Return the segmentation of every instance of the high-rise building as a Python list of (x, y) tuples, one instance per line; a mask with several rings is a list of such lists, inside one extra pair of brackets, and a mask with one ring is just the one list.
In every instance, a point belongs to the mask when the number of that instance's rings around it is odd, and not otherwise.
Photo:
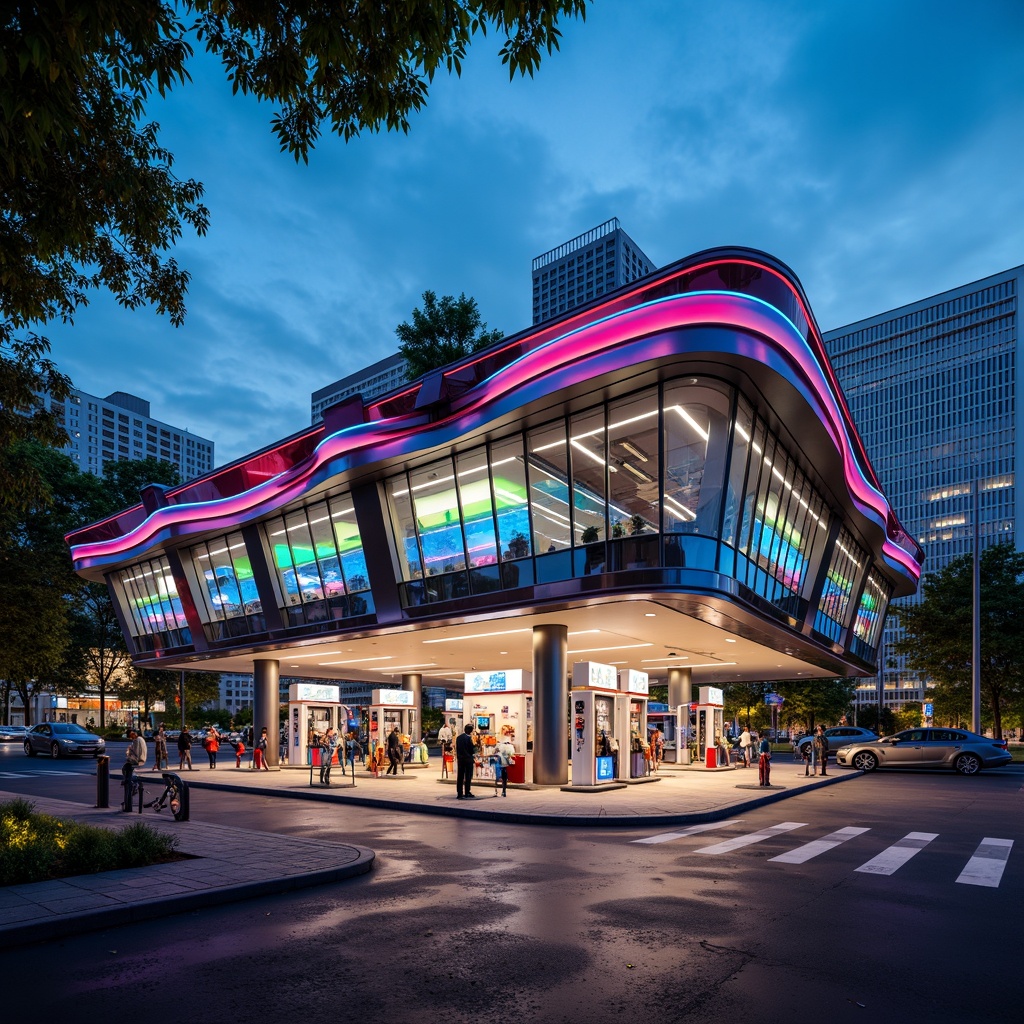
[(618, 218), (612, 218), (597, 227), (578, 236), (535, 258), (532, 263), (532, 297), (533, 323), (538, 324), (655, 271), (656, 266), (621, 227)]
[(212, 471), (214, 464), (214, 442), (150, 417), (150, 402), (119, 390), (102, 399), (74, 388), (62, 404), (47, 396), (40, 396), (51, 410), (63, 408), (63, 425), (69, 437), (68, 444), (62, 449), (82, 471), (102, 475), (105, 463), (123, 460), (141, 460), (149, 457), (176, 465), (184, 481)]
[(398, 388), (407, 381), (407, 362), (399, 353), (395, 353), (314, 392), (311, 397), (311, 423), (316, 424), (322, 420), (325, 409), (356, 394), (361, 395), (364, 401)]
[[(1021, 534), (1017, 525), (1015, 478), (1017, 457), (1024, 437), (1024, 403), (1016, 401), (1016, 367), (1024, 367), (1024, 333), (1019, 299), (1024, 291), (1024, 265), (1011, 269), (823, 334), (823, 339), (874, 467), (893, 508), (898, 508), (908, 533), (917, 539), (925, 551), (925, 572), (941, 570), (954, 558), (972, 552), (974, 531), (973, 489), (978, 488), (980, 540), (982, 547), (1005, 541), (1021, 547)], [(924, 699), (919, 680), (896, 660), (885, 671), (885, 702), (895, 704)], [(863, 703), (877, 702), (876, 682), (867, 682), (857, 697)], [(886, 647), (896, 638), (895, 626), (886, 626)]]

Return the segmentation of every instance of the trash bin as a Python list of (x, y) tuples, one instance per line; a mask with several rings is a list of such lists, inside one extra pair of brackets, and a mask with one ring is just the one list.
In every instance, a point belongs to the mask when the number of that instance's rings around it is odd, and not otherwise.
[(109, 808), (109, 770), (110, 758), (106, 755), (101, 755), (96, 758), (97, 797), (96, 802), (96, 808)]

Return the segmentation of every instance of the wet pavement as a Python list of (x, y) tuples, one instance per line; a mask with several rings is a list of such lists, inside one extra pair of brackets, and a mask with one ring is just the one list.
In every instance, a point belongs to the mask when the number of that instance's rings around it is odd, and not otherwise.
[[(125, 814), (116, 807), (102, 809), (68, 801), (31, 796), (36, 811), (110, 828), (141, 820), (178, 838), (177, 850), (188, 859), (153, 866), (8, 887), (0, 892), (0, 948), (55, 938), (244, 899), (342, 880), (371, 870), (375, 853), (366, 848), (246, 830), (197, 820), (176, 823), (168, 813)], [(821, 787), (858, 778), (860, 772), (831, 772), (826, 776), (804, 776), (804, 768), (782, 755), (774, 762), (770, 787), (759, 787), (756, 769), (664, 766), (656, 775), (619, 787), (510, 787), (503, 798), (491, 780), (473, 780), (474, 800), (457, 800), (453, 778), (441, 779), (439, 765), (411, 766), (400, 776), (375, 776), (357, 764), (354, 779), (334, 767), (330, 787), (319, 784), (319, 769), (285, 767), (265, 772), (227, 766), (180, 772), (193, 791), (193, 805), (207, 788), (268, 796), (512, 823), (583, 827), (659, 827), (712, 822)], [(248, 855), (258, 835), (259, 858)], [(0, 803), (17, 794), (0, 792)], [(119, 791), (111, 784), (112, 803)]]

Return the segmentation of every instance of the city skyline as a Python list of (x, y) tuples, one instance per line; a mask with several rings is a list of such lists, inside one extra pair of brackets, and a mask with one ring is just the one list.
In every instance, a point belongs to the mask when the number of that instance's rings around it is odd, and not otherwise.
[(310, 393), (396, 350), (394, 327), (412, 313), (424, 289), (476, 297), (487, 325), (512, 335), (531, 321), (530, 267), (533, 257), (613, 216), (659, 266), (711, 246), (737, 244), (770, 251), (799, 276), (826, 331), (1019, 264), (1024, 260), (1024, 188), (1015, 169), (1024, 153), (1024, 16), (1016, 5), (992, 0), (970, 9), (908, 3), (893, 11), (877, 2), (826, 12), (809, 3), (728, 3), (714, 11), (648, 0), (632, 5), (595, 5), (584, 23), (565, 23), (562, 51), (547, 58), (535, 78), (509, 83), (492, 38), (476, 40), (460, 80), (437, 79), (408, 136), (369, 135), (347, 143), (325, 135), (305, 167), (279, 151), (268, 125), (272, 109), (232, 95), (219, 69), (200, 55), (192, 64), (193, 83), (148, 110), (175, 158), (177, 175), (203, 180), (213, 227), (203, 240), (185, 235), (173, 255), (192, 272), (188, 323), (177, 331), (150, 310), (128, 313), (98, 294), (72, 327), (49, 325), (54, 360), (78, 388), (98, 395), (120, 390), (147, 395), (169, 421), (215, 441), (220, 465), (307, 426)]

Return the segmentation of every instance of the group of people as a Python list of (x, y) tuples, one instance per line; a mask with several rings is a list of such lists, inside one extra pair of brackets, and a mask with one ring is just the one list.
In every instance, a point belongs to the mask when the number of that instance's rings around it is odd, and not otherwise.
[(340, 738), (334, 729), (330, 726), (319, 740), (320, 759), (320, 767), (319, 780), (321, 785), (330, 785), (331, 770), (337, 756), (338, 763), (348, 762), (354, 775), (354, 767), (357, 757), (362, 761), (363, 754), (356, 732), (349, 732)]
[[(472, 723), (466, 723), (462, 732), (454, 739), (454, 755), (456, 766), (456, 791), (457, 799), (471, 799), (477, 797), (472, 791), (472, 782), (477, 759), (477, 745), (473, 735), (474, 729)], [(516, 753), (515, 748), (508, 735), (502, 735), (494, 749), (494, 755), (497, 760), (495, 767), (495, 789), (500, 783), (502, 797), (507, 797), (508, 777), (509, 767), (513, 764)], [(452, 731), (446, 724), (439, 732), (443, 760), (452, 745)]]

